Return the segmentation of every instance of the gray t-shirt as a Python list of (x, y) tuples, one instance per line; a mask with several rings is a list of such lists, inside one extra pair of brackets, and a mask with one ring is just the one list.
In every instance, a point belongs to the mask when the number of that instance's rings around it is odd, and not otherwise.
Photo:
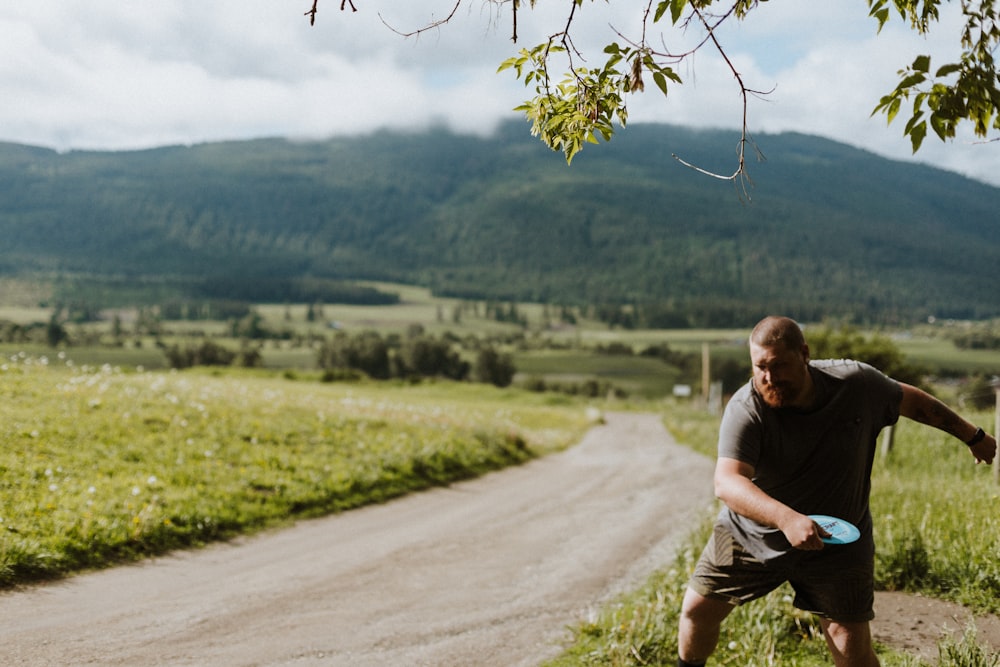
[[(750, 382), (737, 391), (726, 407), (720, 429), (718, 456), (748, 463), (755, 468), (754, 483), (768, 495), (805, 514), (822, 514), (843, 518), (857, 525), (863, 535), (855, 547), (873, 553), (872, 522), (869, 507), (870, 479), (878, 435), (882, 428), (898, 421), (902, 392), (898, 383), (867, 364), (849, 360), (819, 360), (810, 362), (810, 372), (817, 391), (816, 408), (806, 412), (790, 408), (772, 408), (764, 403)], [(740, 544), (759, 560), (771, 563), (791, 564), (801, 552), (792, 548), (780, 530), (764, 526), (724, 507), (718, 521), (727, 526)]]

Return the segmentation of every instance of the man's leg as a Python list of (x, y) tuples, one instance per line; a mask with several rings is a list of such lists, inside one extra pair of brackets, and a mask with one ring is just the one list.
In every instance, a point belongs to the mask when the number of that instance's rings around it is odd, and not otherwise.
[(719, 599), (706, 597), (688, 588), (683, 601), (678, 632), (678, 650), (680, 659), (689, 664), (703, 664), (715, 649), (719, 637), (721, 624), (733, 609), (733, 604)]
[(880, 663), (873, 649), (869, 621), (855, 622), (839, 622), (821, 618), (821, 624), (827, 644), (837, 667), (879, 667)]

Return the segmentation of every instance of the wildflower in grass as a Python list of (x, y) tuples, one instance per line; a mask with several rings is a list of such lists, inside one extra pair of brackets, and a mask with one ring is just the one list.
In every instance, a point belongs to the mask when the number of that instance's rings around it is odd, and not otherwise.
[(140, 495), (141, 491), (141, 490), (138, 486), (134, 486), (132, 489), (131, 493), (134, 497)]

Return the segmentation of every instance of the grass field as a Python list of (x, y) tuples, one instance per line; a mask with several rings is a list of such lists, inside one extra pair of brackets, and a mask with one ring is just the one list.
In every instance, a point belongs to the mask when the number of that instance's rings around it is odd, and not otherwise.
[(906, 357), (918, 361), (931, 369), (945, 370), (952, 374), (956, 373), (990, 376), (1000, 375), (1000, 352), (993, 350), (958, 349), (950, 340), (939, 337), (931, 337), (895, 336), (893, 340)]
[(676, 369), (656, 359), (646, 357), (597, 355), (581, 350), (546, 350), (536, 352), (518, 353), (513, 356), (520, 377), (541, 377), (550, 382), (580, 383), (590, 378), (598, 378), (625, 390), (631, 396), (650, 398), (662, 397), (670, 394), (675, 384), (681, 382)]
[(575, 443), (589, 424), (584, 405), (563, 397), (500, 390), (483, 385), (428, 383), (421, 385), (324, 384), (314, 381), (296, 381), (265, 372), (131, 372), (26, 355), (7, 357), (0, 365), (0, 587), (65, 574), (225, 538), (295, 518), (339, 511), (513, 464)]

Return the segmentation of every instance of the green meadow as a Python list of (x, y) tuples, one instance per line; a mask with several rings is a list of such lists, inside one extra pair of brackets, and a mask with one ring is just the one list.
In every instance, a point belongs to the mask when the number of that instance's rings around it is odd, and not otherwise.
[(0, 587), (54, 577), (226, 538), (297, 518), (341, 511), (514, 464), (568, 446), (579, 438), (589, 423), (584, 407), (565, 398), (501, 390), (486, 386), (427, 383), (420, 385), (325, 384), (262, 372), (132, 372), (109, 366), (79, 365), (57, 355), (51, 358), (14, 354), (0, 362)]

